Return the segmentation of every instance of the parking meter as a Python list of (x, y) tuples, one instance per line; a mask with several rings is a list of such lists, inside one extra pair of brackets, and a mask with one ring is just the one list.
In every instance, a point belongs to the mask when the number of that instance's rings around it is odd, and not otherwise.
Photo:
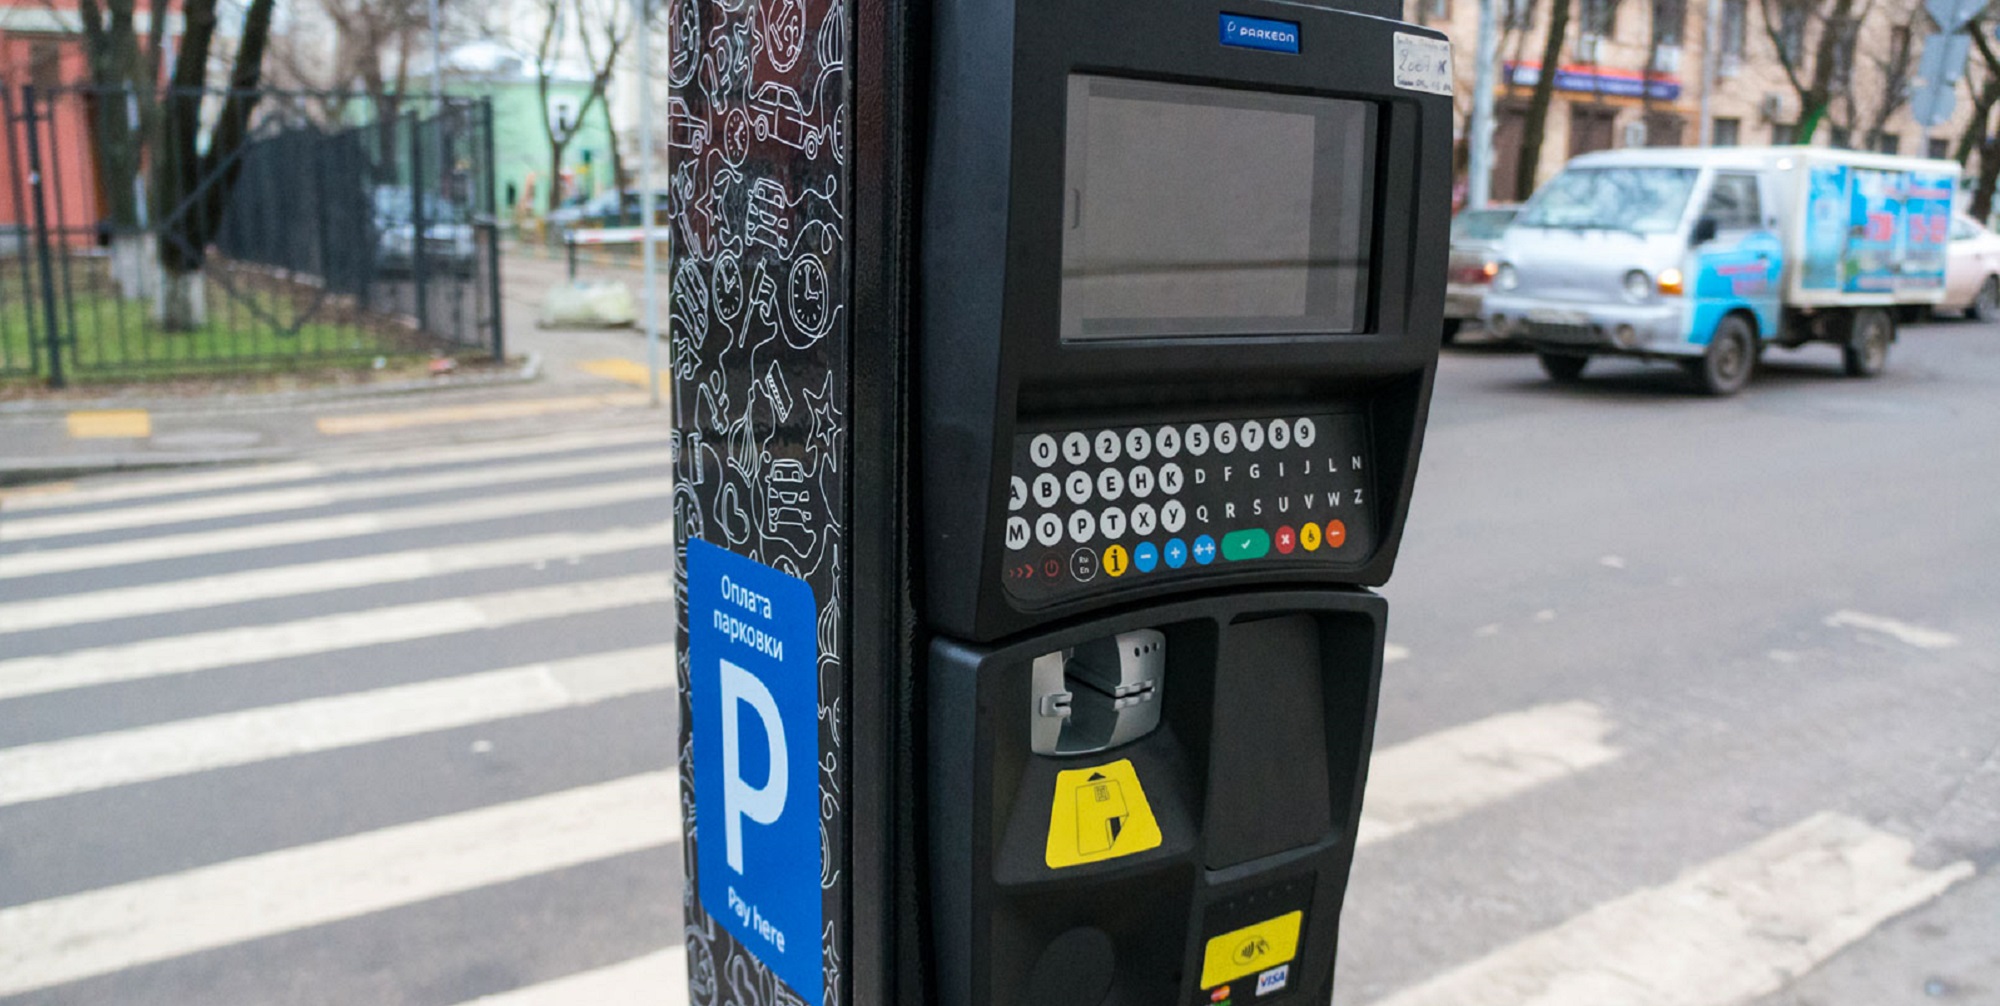
[(1451, 144), (1450, 50), (1440, 34), (1401, 23), (1388, 0), (936, 0), (676, 0), (672, 5), (670, 197), (676, 231), (671, 319), (689, 978), (694, 1003), (1122, 1004), (1326, 1002), (1371, 741), (1387, 605), (1370, 591), (1392, 571), (1415, 475), (1441, 332)]

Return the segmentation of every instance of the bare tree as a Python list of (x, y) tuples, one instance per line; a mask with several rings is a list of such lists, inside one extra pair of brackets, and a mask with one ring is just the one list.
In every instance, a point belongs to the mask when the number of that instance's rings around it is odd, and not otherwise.
[[(603, 107), (617, 64), (636, 27), (626, 0), (540, 0), (539, 6), (544, 20), (536, 52), (536, 73), (544, 127), (551, 151), (551, 167), (546, 208), (552, 211), (561, 205), (560, 178), (567, 148), (583, 128), (593, 110)], [(573, 121), (565, 122), (558, 119), (550, 101), (567, 35), (566, 20), (572, 19), (589, 75), (586, 93), (575, 109)], [(611, 135), (614, 189), (623, 170), (614, 130)], [(611, 115), (604, 115), (609, 130)]]
[[(1890, 119), (1909, 102), (1918, 64), (1916, 39), (1921, 31), (1931, 27), (1931, 20), (1920, 5), (1912, 4), (1891, 26), (1890, 43), (1887, 53), (1869, 57), (1881, 86), (1875, 89), (1880, 98), (1867, 116), (1866, 145), (1872, 149), (1880, 147)], [(1850, 95), (1857, 89), (1849, 88)]]
[(1761, 0), (1765, 29), (1787, 79), (1798, 96), (1800, 108), (1795, 142), (1808, 145), (1833, 107), (1833, 99), (1847, 89), (1854, 67), (1856, 44), (1872, 10), (1874, 0)]
[(1986, 73), (1986, 83), (1980, 94), (1974, 117), (1968, 126), (1958, 154), (1961, 162), (1966, 160), (1976, 135), (1980, 159), (1979, 171), (1967, 213), (1975, 219), (1985, 221), (1990, 217), (1996, 186), (2000, 181), (2000, 133), (1994, 130), (1990, 121), (1995, 104), (2000, 102), (2000, 57), (1988, 39), (1986, 19), (1974, 19), (1964, 29), (1973, 39)]

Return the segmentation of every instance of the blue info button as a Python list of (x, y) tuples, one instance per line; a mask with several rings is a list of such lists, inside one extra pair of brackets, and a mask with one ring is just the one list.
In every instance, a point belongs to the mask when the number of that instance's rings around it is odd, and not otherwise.
[(1298, 23), (1224, 13), (1220, 17), (1220, 40), (1223, 45), (1295, 54), (1300, 53), (1300, 27)]

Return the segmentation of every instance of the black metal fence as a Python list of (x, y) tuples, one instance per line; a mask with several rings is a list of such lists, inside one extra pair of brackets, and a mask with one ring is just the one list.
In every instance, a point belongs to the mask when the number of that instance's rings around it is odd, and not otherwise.
[(124, 90), (28, 88), (0, 99), (0, 377), (66, 381), (202, 376), (353, 366), (439, 354), (504, 356), (491, 103), (484, 99), (450, 99), (407, 109), (357, 96), (291, 93), (172, 92), (143, 102)]

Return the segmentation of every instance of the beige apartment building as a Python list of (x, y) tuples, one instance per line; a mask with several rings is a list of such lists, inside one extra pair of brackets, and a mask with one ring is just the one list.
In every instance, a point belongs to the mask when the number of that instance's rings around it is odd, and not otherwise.
[[(1800, 97), (1788, 79), (1779, 44), (1785, 44), (1802, 76), (1809, 76), (1830, 0), (1777, 0), (1769, 5), (1759, 0), (1570, 0), (1573, 5), (1538, 160), (1538, 180), (1547, 180), (1573, 155), (1619, 147), (1699, 144), (1709, 14), (1715, 12), (1716, 57), (1709, 105), (1713, 144), (1754, 145), (1797, 142)], [(1929, 130), (1914, 122), (1906, 99), (1925, 35), (1933, 31), (1919, 0), (1879, 0), (1869, 5), (1848, 46), (1836, 46), (1833, 99), (1813, 142), (1915, 155), (1951, 156), (1972, 111), (1962, 92), (1952, 122)], [(1486, 0), (1495, 4), (1500, 36), (1492, 194), (1496, 202), (1515, 199), (1518, 161), (1529, 101), (1538, 77), (1552, 0)], [(1408, 19), (1446, 30), (1453, 39), (1461, 166), (1475, 87), (1480, 0), (1406, 0)]]

